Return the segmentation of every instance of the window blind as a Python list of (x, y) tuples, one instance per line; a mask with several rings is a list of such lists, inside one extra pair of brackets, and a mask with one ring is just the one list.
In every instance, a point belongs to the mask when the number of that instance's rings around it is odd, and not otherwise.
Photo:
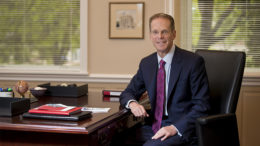
[(29, 70), (33, 69), (38, 70), (58, 70), (62, 69), (67, 70), (79, 70), (80, 68), (80, 0), (0, 0), (0, 68)]
[(192, 50), (201, 49), (223, 50), (236, 51), (242, 51), (246, 52), (247, 56), (246, 61), (246, 65), (247, 69), (260, 69), (260, 17), (260, 1), (256, 0), (192, 0)]

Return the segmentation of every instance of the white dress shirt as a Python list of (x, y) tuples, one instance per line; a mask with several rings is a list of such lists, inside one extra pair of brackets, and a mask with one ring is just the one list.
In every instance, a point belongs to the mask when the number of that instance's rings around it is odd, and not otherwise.
[(168, 100), (168, 91), (170, 76), (171, 69), (171, 65), (175, 49), (175, 45), (173, 45), (173, 46), (169, 52), (162, 58), (157, 54), (158, 62), (158, 69), (160, 66), (160, 62), (162, 59), (166, 62), (165, 67), (164, 65), (166, 75), (165, 84), (165, 100), (164, 104), (165, 102), (164, 109), (164, 115), (168, 116), (167, 106)]

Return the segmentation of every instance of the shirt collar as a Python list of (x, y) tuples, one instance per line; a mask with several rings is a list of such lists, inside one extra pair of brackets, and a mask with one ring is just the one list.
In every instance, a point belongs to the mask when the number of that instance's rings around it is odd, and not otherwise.
[(162, 58), (160, 57), (157, 52), (158, 64), (159, 64), (161, 60), (162, 59), (167, 63), (165, 64), (169, 64), (170, 65), (171, 64), (175, 49), (175, 45), (173, 45), (173, 46), (169, 52)]

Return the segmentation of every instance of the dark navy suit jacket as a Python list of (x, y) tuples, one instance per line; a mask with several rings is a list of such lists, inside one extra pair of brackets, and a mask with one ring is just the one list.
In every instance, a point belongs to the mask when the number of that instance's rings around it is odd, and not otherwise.
[[(185, 140), (189, 142), (196, 137), (195, 122), (197, 118), (202, 116), (206, 116), (209, 109), (209, 92), (208, 81), (203, 58), (191, 52), (181, 49), (176, 46), (172, 62), (171, 67), (170, 79), (168, 87), (168, 106), (167, 104), (168, 118), (172, 123), (179, 131), (182, 135)], [(152, 121), (154, 113), (155, 108), (156, 96), (156, 80), (158, 65), (157, 53), (155, 52), (141, 60), (137, 73), (132, 79), (127, 88), (122, 93), (120, 99), (121, 106), (125, 106), (129, 100), (136, 100), (138, 101), (142, 94), (147, 90), (151, 106), (151, 112), (149, 114)]]

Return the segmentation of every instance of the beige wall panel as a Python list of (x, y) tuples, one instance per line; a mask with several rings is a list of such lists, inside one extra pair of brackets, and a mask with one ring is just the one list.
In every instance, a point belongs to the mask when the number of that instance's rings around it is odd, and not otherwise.
[(160, 12), (164, 12), (165, 6), (165, 0), (146, 0), (140, 1), (145, 3), (145, 14), (144, 39), (109, 39), (109, 2), (130, 2), (132, 1), (120, 0), (115, 1), (111, 0), (89, 0), (88, 29), (88, 72), (91, 74), (135, 74), (138, 68), (139, 63), (142, 58), (146, 56), (155, 51), (154, 47), (150, 41), (149, 34), (149, 29), (148, 25), (149, 17), (154, 14)]
[(260, 139), (259, 135), (260, 127), (259, 122), (260, 124), (260, 118), (259, 114), (260, 108), (260, 86), (243, 86), (240, 95), (240, 97), (236, 113), (237, 114), (238, 126), (239, 130), (240, 142), (241, 146), (259, 146), (260, 144)]

